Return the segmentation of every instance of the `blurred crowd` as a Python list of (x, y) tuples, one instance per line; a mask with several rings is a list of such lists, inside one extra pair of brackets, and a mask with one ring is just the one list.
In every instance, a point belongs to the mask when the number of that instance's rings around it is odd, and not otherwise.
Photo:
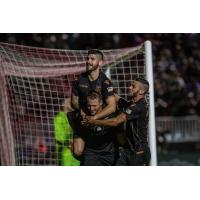
[(200, 115), (200, 34), (132, 34), (121, 34), (117, 33), (113, 34), (78, 34), (80, 33), (68, 34), (64, 33), (60, 34), (39, 34), (35, 33), (33, 34), (0, 34), (0, 42), (5, 42), (40, 47), (64, 49), (87, 49), (91, 48), (110, 49), (121, 48), (135, 46), (147, 40), (151, 40), (153, 44), (154, 73), (155, 87), (155, 94), (156, 116), (173, 116), (196, 115)]

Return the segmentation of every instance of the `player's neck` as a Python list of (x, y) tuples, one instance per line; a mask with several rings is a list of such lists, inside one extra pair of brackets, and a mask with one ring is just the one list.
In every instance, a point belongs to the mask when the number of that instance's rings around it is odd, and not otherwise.
[(97, 69), (93, 71), (89, 74), (88, 75), (89, 80), (92, 81), (97, 80), (99, 76), (100, 71), (101, 70)]
[(137, 96), (133, 98), (133, 102), (135, 103), (139, 101), (145, 97), (143, 96)]

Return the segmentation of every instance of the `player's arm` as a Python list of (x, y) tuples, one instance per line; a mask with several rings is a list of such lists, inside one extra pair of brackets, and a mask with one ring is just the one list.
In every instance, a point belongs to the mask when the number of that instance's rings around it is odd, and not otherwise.
[(121, 98), (118, 94), (115, 93), (114, 95), (116, 103), (118, 103)]
[(71, 98), (71, 104), (74, 109), (79, 110), (80, 109), (79, 102), (79, 97), (75, 95), (72, 93)]
[(94, 119), (98, 119), (103, 118), (107, 116), (116, 111), (116, 103), (114, 95), (107, 97), (106, 102), (107, 106), (106, 107), (101, 110), (103, 111), (98, 112), (94, 117)]
[(75, 80), (73, 83), (72, 87), (71, 100), (71, 105), (74, 109), (79, 110), (80, 109), (79, 100), (78, 85), (78, 80)]
[(117, 117), (116, 117), (108, 119), (99, 120), (93, 119), (88, 119), (90, 120), (86, 123), (90, 124), (102, 126), (110, 126), (114, 127), (117, 126), (122, 123), (126, 121), (127, 119), (127, 115), (124, 113), (119, 114)]

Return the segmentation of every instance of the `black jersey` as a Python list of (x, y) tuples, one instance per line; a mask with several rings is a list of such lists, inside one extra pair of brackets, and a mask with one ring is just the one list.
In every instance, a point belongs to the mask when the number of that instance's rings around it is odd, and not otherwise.
[(125, 107), (124, 113), (127, 115), (126, 130), (125, 130), (128, 141), (128, 144), (131, 149), (135, 151), (138, 151), (148, 144), (147, 140), (147, 136), (148, 118), (148, 107), (145, 99), (142, 99), (140, 100), (134, 104), (130, 105), (126, 108)]
[[(116, 136), (116, 128), (112, 127), (104, 126), (99, 126), (95, 125), (93, 126), (87, 127), (82, 129), (82, 134), (81, 134), (84, 139), (86, 147), (84, 148), (89, 149), (95, 151), (98, 153), (105, 152), (112, 152), (115, 150)], [(113, 117), (114, 116), (113, 114), (105, 118), (106, 119)]]
[(132, 103), (132, 101), (128, 101), (123, 98), (120, 98), (117, 104), (117, 108), (119, 112), (124, 110), (129, 107)]
[(94, 91), (98, 92), (101, 94), (103, 101), (104, 105), (106, 100), (106, 99), (109, 95), (110, 96), (114, 95), (113, 88), (111, 82), (103, 72), (100, 72), (98, 79), (94, 81), (90, 81), (88, 77), (88, 75), (85, 71), (85, 73), (81, 74), (78, 80), (74, 81), (72, 89), (72, 94), (79, 97), (79, 103), (82, 109), (86, 107), (86, 98), (89, 92)]

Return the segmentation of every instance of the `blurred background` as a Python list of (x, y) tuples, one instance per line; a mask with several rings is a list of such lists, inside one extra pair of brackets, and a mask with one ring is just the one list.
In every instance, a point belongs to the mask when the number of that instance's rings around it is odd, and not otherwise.
[(0, 34), (0, 42), (2, 42), (40, 47), (60, 49), (81, 50), (93, 48), (106, 49), (113, 49), (137, 46), (146, 40), (151, 40), (153, 47), (154, 81), (155, 95), (155, 105), (156, 117), (157, 137), (158, 159), (158, 165), (200, 165), (200, 156), (199, 152), (200, 148), (200, 78), (200, 34), (165, 34), (161, 33), (157, 34), (123, 34), (119, 33), (107, 34), (78, 34), (80, 33), (68, 34), (64, 33), (60, 34), (40, 34), (36, 33), (32, 34), (15, 34)]

